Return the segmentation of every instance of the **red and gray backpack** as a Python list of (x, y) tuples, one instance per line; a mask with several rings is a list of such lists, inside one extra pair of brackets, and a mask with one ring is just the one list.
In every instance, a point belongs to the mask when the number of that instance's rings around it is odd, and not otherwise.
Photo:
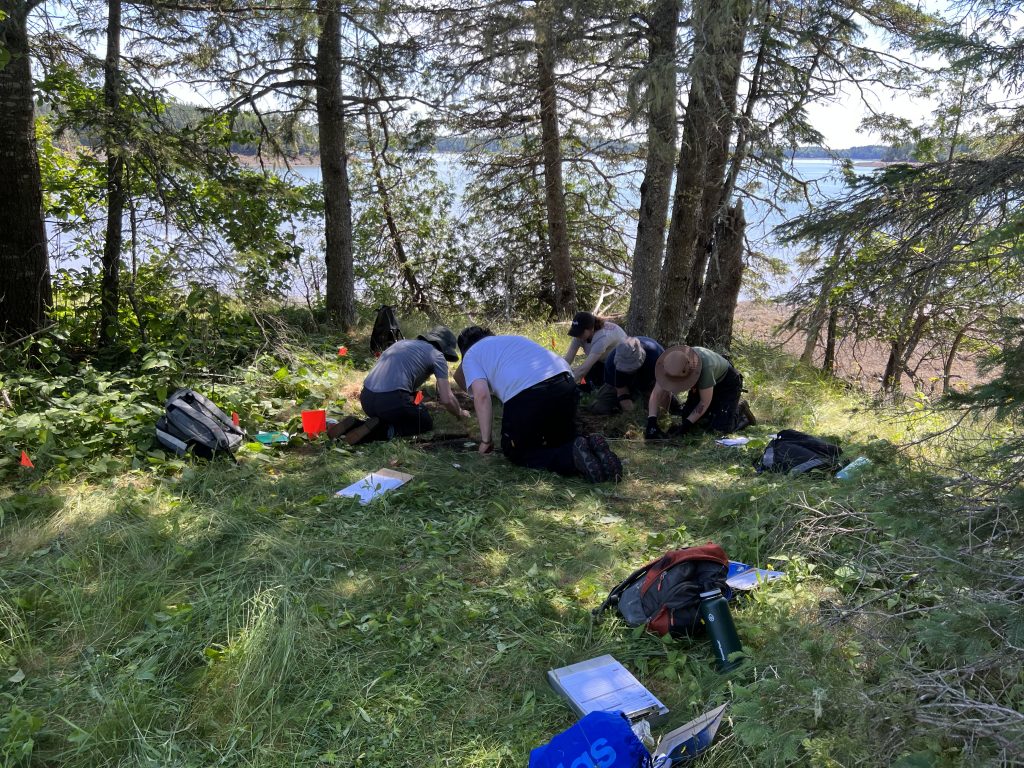
[(611, 607), (615, 607), (625, 622), (631, 626), (645, 625), (648, 631), (661, 636), (668, 634), (677, 639), (692, 636), (703, 629), (699, 616), (700, 594), (717, 588), (726, 596), (730, 592), (726, 584), (729, 560), (721, 545), (708, 544), (671, 551), (638, 569), (615, 587), (594, 614), (599, 615)]

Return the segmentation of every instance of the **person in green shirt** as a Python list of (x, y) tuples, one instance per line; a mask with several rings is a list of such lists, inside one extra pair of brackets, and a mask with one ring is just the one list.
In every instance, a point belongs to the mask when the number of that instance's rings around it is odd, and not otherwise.
[[(686, 434), (697, 422), (708, 429), (722, 433), (738, 431), (756, 422), (746, 402), (741, 399), (743, 380), (727, 358), (709, 349), (679, 345), (668, 349), (659, 357), (655, 370), (655, 385), (649, 399), (645, 439), (656, 440)], [(669, 407), (671, 399), (681, 392), (688, 392), (681, 414), (681, 423), (665, 432), (658, 427), (658, 417), (661, 410)]]

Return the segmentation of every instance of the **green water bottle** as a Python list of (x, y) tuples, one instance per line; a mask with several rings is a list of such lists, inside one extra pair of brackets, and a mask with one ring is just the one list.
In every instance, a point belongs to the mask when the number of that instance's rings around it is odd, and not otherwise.
[(742, 650), (742, 645), (737, 633), (728, 604), (718, 588), (700, 594), (699, 613), (711, 640), (716, 659), (716, 666), (720, 672), (728, 672), (740, 665), (740, 660), (729, 661), (729, 655)]

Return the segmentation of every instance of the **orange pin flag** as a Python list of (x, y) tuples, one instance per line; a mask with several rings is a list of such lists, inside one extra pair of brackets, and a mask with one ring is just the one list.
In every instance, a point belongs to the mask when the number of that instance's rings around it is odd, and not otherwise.
[(585, 377), (581, 377), (580, 384), (582, 385), (586, 385), (586, 381)]
[(340, 357), (345, 356), (349, 353), (346, 346), (340, 346), (338, 349), (337, 355)]
[(34, 465), (26, 452), (23, 449), (21, 453), (20, 465), (24, 467), (30, 468), (34, 468)]
[(417, 405), (421, 404), (423, 402), (424, 396), (422, 391), (417, 391), (414, 400), (414, 404)]
[(556, 345), (555, 338), (552, 336), (550, 340), (550, 345), (552, 350), (556, 350)]
[(236, 427), (240, 425), (240, 420), (239, 415), (235, 412), (231, 412), (231, 418), (232, 422)]

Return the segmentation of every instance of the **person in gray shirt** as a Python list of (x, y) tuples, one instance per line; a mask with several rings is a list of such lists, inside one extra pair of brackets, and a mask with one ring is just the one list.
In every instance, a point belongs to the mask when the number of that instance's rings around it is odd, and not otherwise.
[(433, 374), (440, 402), (451, 413), (460, 418), (467, 418), (471, 415), (461, 408), (452, 391), (449, 381), (448, 362), (458, 362), (455, 334), (445, 326), (437, 326), (415, 339), (398, 341), (384, 351), (366, 378), (360, 396), (361, 405), (369, 418), (366, 423), (346, 433), (345, 438), (350, 444), (419, 434), (433, 429), (433, 420), (427, 408), (413, 401), (418, 388)]

